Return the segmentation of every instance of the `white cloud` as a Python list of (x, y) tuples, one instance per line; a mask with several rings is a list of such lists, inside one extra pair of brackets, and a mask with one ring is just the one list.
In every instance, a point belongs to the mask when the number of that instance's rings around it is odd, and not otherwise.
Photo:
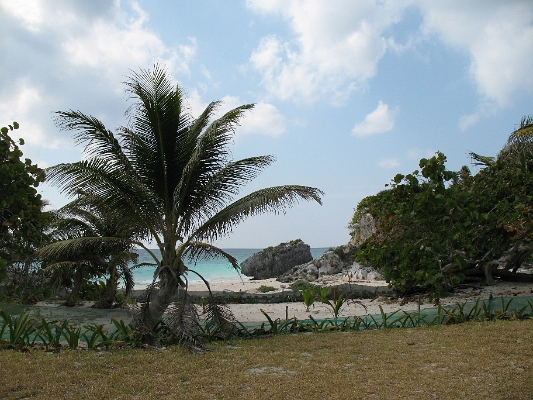
[(61, 132), (52, 124), (53, 112), (58, 110), (79, 109), (100, 119), (111, 129), (126, 122), (122, 116), (127, 106), (120, 97), (124, 92), (123, 82), (131, 69), (150, 68), (157, 62), (166, 66), (172, 74), (188, 73), (190, 64), (194, 61), (197, 47), (195, 38), (184, 39), (182, 44), (168, 48), (156, 33), (147, 28), (148, 16), (135, 1), (92, 0), (88, 2), (75, 2), (68, 0), (0, 0), (0, 14), (3, 18), (0, 28), (0, 53), (10, 55), (3, 58), (0, 72), (0, 125), (16, 119), (21, 125), (20, 134), (28, 145), (24, 150), (31, 159), (42, 159), (41, 149), (58, 147), (72, 149), (74, 144), (70, 132)]
[[(460, 0), (440, 1), (411, 0), (401, 1), (366, 1), (342, 0), (331, 2), (316, 0), (247, 0), (247, 6), (253, 11), (261, 15), (277, 15), (287, 21), (292, 37), (282, 37), (271, 35), (263, 37), (249, 59), (250, 66), (261, 74), (263, 86), (271, 93), (282, 99), (302, 100), (312, 102), (326, 96), (337, 102), (341, 101), (354, 90), (364, 88), (366, 82), (376, 74), (378, 64), (387, 50), (401, 52), (436, 38), (449, 47), (466, 55), (470, 60), (469, 74), (484, 102), (492, 101), (492, 108), (510, 107), (516, 95), (531, 95), (533, 87), (533, 2), (521, 0), (473, 0), (466, 3)], [(412, 33), (405, 43), (400, 43), (389, 33), (394, 25), (402, 20), (405, 10), (409, 7), (415, 7), (420, 11), (423, 21), (418, 34)], [(469, 121), (463, 119), (462, 125)]]
[(286, 120), (285, 118), (274, 105), (263, 102), (258, 102), (242, 121), (241, 126), (237, 131), (246, 134), (261, 134), (273, 137), (278, 137), (286, 132)]
[[(286, 130), (286, 119), (274, 105), (260, 101), (256, 103), (254, 108), (246, 112), (240, 121), (240, 125), (236, 131), (237, 136), (245, 134), (260, 134), (268, 136), (275, 137), (282, 135)], [(221, 99), (222, 103), (218, 114), (221, 115), (230, 110), (244, 104), (239, 98), (232, 96), (226, 96)]]
[(262, 82), (267, 90), (282, 99), (302, 99), (308, 102), (312, 102), (327, 94), (335, 101), (341, 100), (376, 74), (377, 64), (386, 51), (387, 44), (382, 32), (401, 18), (401, 10), (405, 8), (407, 3), (400, 5), (396, 2), (387, 1), (377, 3), (347, 0), (333, 2), (293, 0), (279, 1), (248, 0), (246, 5), (254, 11), (263, 14), (278, 14), (288, 21), (295, 36), (293, 40), (284, 40), (273, 35), (264, 37), (250, 57), (250, 63), (253, 68), (262, 74)]
[(389, 159), (384, 159), (379, 161), (378, 165), (382, 168), (389, 169), (395, 168), (401, 165), (398, 161), (397, 159), (387, 158)]
[(4, 101), (0, 103), (0, 114), (8, 119), (11, 119), (21, 115), (26, 115), (33, 106), (41, 100), (41, 97), (37, 88), (32, 87), (23, 81), (19, 81), (16, 89), (11, 96)]
[[(520, 92), (533, 93), (533, 56), (533, 2), (514, 0), (501, 1), (493, 0), (432, 2), (419, 1), (424, 20), (422, 30), (428, 35), (435, 35), (446, 44), (467, 54), (470, 59), (470, 73), (477, 86), (479, 93), (486, 99), (493, 101), (499, 108), (511, 105), (513, 95)], [(462, 123), (472, 122), (472, 117)]]
[(16, 85), (11, 95), (4, 101), (0, 103), (0, 116), (3, 118), (1, 124), (11, 123), (16, 120), (21, 125), (19, 130), (13, 134), (13, 138), (18, 138), (18, 136), (22, 136), (27, 144), (39, 147), (54, 148), (59, 145), (60, 141), (46, 136), (42, 128), (32, 114), (34, 107), (44, 101), (38, 89), (29, 85), (25, 80), (20, 80)]
[(20, 20), (25, 28), (33, 32), (38, 32), (45, 19), (44, 16), (44, 4), (39, 0), (0, 0), (0, 6), (14, 17)]
[[(237, 136), (252, 134), (260, 134), (275, 137), (279, 136), (286, 132), (287, 123), (285, 118), (274, 105), (260, 101), (256, 103), (254, 108), (246, 112), (240, 121), (240, 125), (236, 130)], [(203, 110), (207, 107), (208, 103), (204, 102), (196, 89), (191, 92), (187, 99), (194, 117), (198, 117)], [(215, 116), (220, 117), (225, 113), (244, 104), (238, 97), (228, 95), (221, 99), (221, 104)]]
[(199, 117), (200, 115), (205, 109), (208, 105), (208, 103), (203, 101), (197, 89), (194, 89), (186, 96), (186, 100), (188, 104), (191, 115), (195, 118)]
[(436, 150), (428, 149), (423, 150), (416, 148), (410, 148), (407, 153), (407, 157), (411, 159), (416, 159), (414, 160), (418, 161), (422, 158), (430, 158), (434, 156), (436, 152)]
[(363, 122), (356, 124), (352, 130), (352, 133), (356, 136), (366, 136), (386, 132), (392, 130), (394, 127), (395, 117), (397, 110), (393, 111), (389, 110), (389, 106), (381, 101), (379, 101), (377, 108), (366, 116)]
[(476, 112), (476, 113), (471, 114), (460, 117), (458, 124), (460, 131), (464, 131), (473, 126), (477, 123), (480, 118), (480, 114)]

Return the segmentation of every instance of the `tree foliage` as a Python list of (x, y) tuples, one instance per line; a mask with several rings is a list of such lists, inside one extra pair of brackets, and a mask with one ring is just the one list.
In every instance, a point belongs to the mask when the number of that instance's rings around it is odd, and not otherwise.
[(22, 160), (23, 153), (18, 146), (24, 144), (23, 140), (19, 139), (18, 144), (9, 136), (9, 132), (19, 128), (18, 123), (14, 123), (0, 129), (0, 191), (1, 195), (0, 200), (0, 278), (5, 278), (7, 264), (11, 262), (22, 261), (39, 246), (42, 236), (42, 232), (47, 220), (47, 213), (42, 212), (43, 202), (36, 188), (44, 179), (44, 172), (28, 159)]
[(467, 166), (456, 172), (447, 170), (445, 166), (446, 157), (440, 152), (430, 159), (422, 159), (419, 164), (421, 169), (405, 176), (400, 174), (396, 175), (388, 189), (361, 201), (356, 210), (352, 224), (364, 213), (368, 212), (373, 215), (377, 223), (376, 231), (357, 254), (357, 261), (368, 263), (378, 269), (398, 292), (407, 293), (418, 290), (428, 290), (438, 295), (445, 294), (448, 288), (467, 279), (482, 279), (491, 285), (495, 276), (507, 279), (529, 279), (524, 275), (517, 274), (520, 267), (531, 258), (533, 250), (533, 172), (532, 119), (525, 118), (496, 158), (473, 155), (473, 159), (485, 167), (472, 177)]

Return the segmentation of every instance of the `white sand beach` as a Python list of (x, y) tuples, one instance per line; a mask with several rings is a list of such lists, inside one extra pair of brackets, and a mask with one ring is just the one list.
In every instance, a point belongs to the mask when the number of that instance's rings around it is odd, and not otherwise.
[[(327, 305), (316, 302), (307, 313), (304, 302), (283, 302), (285, 303), (261, 304), (230, 304), (229, 306), (236, 319), (241, 322), (262, 322), (267, 320), (260, 310), (263, 310), (273, 319), (282, 319), (295, 317), (300, 320), (308, 319), (310, 314), (315, 319), (332, 318), (331, 308)], [(441, 304), (445, 306), (451, 306), (461, 303), (475, 301), (479, 298), (488, 299), (491, 294), (496, 298), (518, 296), (533, 296), (533, 283), (498, 282), (493, 286), (486, 286), (481, 288), (469, 287), (458, 289), (448, 297), (441, 299)], [(380, 305), (387, 314), (398, 310), (409, 311), (417, 311), (419, 306), (418, 301), (407, 301), (392, 299), (385, 297), (379, 297), (375, 299), (365, 299), (348, 302), (341, 310), (339, 317), (358, 316), (380, 314)], [(221, 291), (257, 293), (257, 288), (263, 285), (275, 287), (279, 292), (288, 288), (288, 284), (281, 283), (273, 279), (255, 280), (240, 282), (214, 283), (210, 285), (212, 291)], [(386, 281), (353, 281), (354, 284), (362, 284), (370, 286), (387, 286)], [(421, 297), (420, 309), (435, 307), (435, 304)], [(188, 290), (192, 292), (205, 291), (205, 285), (190, 285)], [(341, 280), (328, 282), (328, 287), (347, 283)]]

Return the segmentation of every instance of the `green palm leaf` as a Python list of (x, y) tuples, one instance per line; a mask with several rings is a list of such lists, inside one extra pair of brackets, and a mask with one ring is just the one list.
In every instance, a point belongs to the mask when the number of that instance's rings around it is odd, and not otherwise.
[(318, 189), (304, 186), (292, 185), (279, 186), (267, 188), (256, 191), (234, 202), (210, 218), (190, 236), (196, 240), (215, 240), (228, 234), (234, 226), (241, 222), (248, 217), (255, 215), (267, 213), (278, 213), (282, 210), (291, 207), (300, 200), (313, 200), (321, 204), (321, 197), (324, 193)]

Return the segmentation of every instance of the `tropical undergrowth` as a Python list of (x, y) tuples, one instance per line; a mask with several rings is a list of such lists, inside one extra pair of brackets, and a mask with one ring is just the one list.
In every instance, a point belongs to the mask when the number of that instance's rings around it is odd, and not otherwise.
[(487, 300), (478, 299), (475, 303), (458, 303), (454, 306), (446, 307), (439, 305), (435, 312), (408, 312), (400, 310), (386, 314), (380, 306), (381, 314), (317, 320), (310, 316), (307, 320), (271, 318), (265, 311), (261, 310), (267, 320), (259, 326), (245, 325), (235, 319), (228, 307), (213, 301), (204, 301), (199, 310), (185, 298), (175, 304), (156, 325), (154, 329), (144, 331), (136, 325), (135, 317), (130, 325), (121, 320), (111, 319), (114, 329), (109, 332), (103, 325), (91, 324), (79, 326), (68, 320), (46, 321), (43, 317), (35, 318), (26, 310), (17, 315), (0, 310), (0, 349), (10, 349), (22, 351), (42, 350), (46, 351), (111, 349), (118, 348), (156, 348), (169, 345), (181, 344), (195, 352), (201, 351), (207, 343), (221, 340), (263, 338), (283, 334), (306, 332), (355, 331), (455, 324), (473, 321), (518, 320), (533, 318), (533, 303), (527, 299), (527, 304), (520, 307), (513, 307), (514, 298), (503, 298), (496, 299), (491, 297)]

